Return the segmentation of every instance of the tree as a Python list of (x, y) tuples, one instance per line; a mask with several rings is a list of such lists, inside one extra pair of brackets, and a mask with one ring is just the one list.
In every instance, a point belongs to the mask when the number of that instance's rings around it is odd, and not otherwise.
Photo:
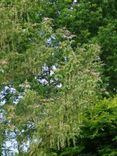
[[(115, 75), (116, 73), (116, 28), (116, 9), (117, 5), (115, 0), (109, 1), (95, 1), (85, 0), (74, 3), (70, 0), (55, 0), (57, 1), (47, 0), (46, 2), (41, 0), (37, 1), (26, 0), (17, 1), (19, 0), (2, 0), (0, 3), (1, 7), (0, 10), (1, 20), (0, 33), (1, 37), (0, 44), (1, 48), (0, 53), (0, 111), (3, 110), (0, 121), (2, 133), (1, 140), (1, 146), (7, 136), (4, 132), (15, 133), (19, 152), (19, 155), (51, 155), (56, 154), (67, 148), (74, 147), (78, 141), (83, 123), (83, 115), (88, 109), (89, 113), (93, 109), (95, 104), (101, 98), (102, 84), (102, 80), (110, 86), (106, 88), (111, 92), (116, 89)], [(102, 78), (101, 60), (105, 64)], [(27, 148), (29, 153), (25, 153), (23, 147), (29, 143)], [(3, 111), (5, 117), (3, 121)]]
[[(71, 144), (75, 144), (76, 140), (76, 136), (78, 136), (80, 132), (80, 128), (82, 125), (82, 117), (83, 112), (87, 109), (92, 109), (99, 96), (99, 87), (98, 87), (100, 79), (99, 75), (100, 67), (100, 62), (98, 56), (97, 56), (100, 51), (98, 45), (84, 45), (84, 47), (80, 49), (77, 49), (76, 54), (74, 52), (69, 46), (65, 45), (64, 49), (67, 53), (69, 49), (68, 62), (59, 69), (59, 74), (62, 78), (62, 84), (63, 86), (58, 96), (57, 97), (53, 96), (46, 99), (41, 97), (33, 90), (27, 90), (26, 94), (23, 100), (16, 105), (15, 109), (13, 109), (11, 114), (15, 114), (11, 119), (11, 123), (14, 125), (20, 130), (24, 129), (24, 131), (18, 138), (25, 143), (25, 139), (30, 138), (32, 146), (30, 153), (32, 155), (44, 155), (43, 151), (44, 152), (50, 152), (51, 149), (58, 150), (65, 147)], [(30, 128), (25, 128), (30, 124)], [(36, 144), (35, 142), (36, 139)], [(47, 154), (49, 153), (44, 153)]]

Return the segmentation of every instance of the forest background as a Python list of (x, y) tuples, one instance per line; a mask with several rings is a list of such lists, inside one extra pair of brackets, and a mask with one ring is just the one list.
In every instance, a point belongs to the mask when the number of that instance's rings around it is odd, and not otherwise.
[(0, 156), (7, 156), (15, 155), (24, 156), (76, 156), (80, 155), (99, 156), (117, 156), (117, 78), (117, 0), (80, 0), (78, 1), (66, 0), (2, 0), (0, 2)]

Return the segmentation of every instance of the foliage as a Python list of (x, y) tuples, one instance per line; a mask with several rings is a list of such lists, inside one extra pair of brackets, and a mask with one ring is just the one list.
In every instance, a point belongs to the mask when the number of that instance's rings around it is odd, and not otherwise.
[(70, 144), (70, 147), (66, 147), (54, 152), (59, 156), (71, 156), (84, 155), (97, 156), (95, 155), (104, 156), (108, 156), (106, 155), (115, 156), (117, 153), (116, 145), (117, 143), (117, 132), (116, 134), (117, 128), (117, 115), (116, 117), (117, 109), (117, 98), (115, 95), (115, 97), (108, 99), (104, 99), (98, 102), (92, 109), (86, 110), (85, 111), (83, 115), (82, 113), (82, 124), (81, 128), (80, 135), (77, 135), (77, 141), (74, 147), (73, 144)]
[[(116, 0), (84, 0), (80, 1), (64, 0), (16, 0), (1, 0), (0, 3), (0, 63), (0, 151), (3, 156), (3, 145), (7, 137), (6, 132), (11, 133), (15, 133), (15, 138), (17, 142), (18, 155), (27, 155), (42, 156), (46, 155), (55, 156), (59, 155), (62, 156), (83, 154), (92, 155), (117, 155), (116, 147), (116, 102), (117, 98), (102, 100), (102, 96), (116, 94), (117, 86), (116, 80), (117, 70), (117, 52), (116, 48), (117, 44), (117, 5)], [(24, 145), (29, 144), (27, 148), (28, 152), (24, 152)]]
[(105, 99), (96, 104), (94, 108), (92, 110), (88, 111), (85, 112), (87, 113), (83, 116), (84, 126), (82, 127), (81, 140), (80, 140), (82, 145), (85, 146), (84, 151), (88, 153), (88, 152), (103, 156), (110, 155), (111, 155), (115, 156), (117, 153), (116, 144), (117, 144), (116, 140), (117, 136), (116, 130), (117, 132), (117, 115), (116, 117), (117, 109), (117, 97), (113, 97), (115, 98)]
[(101, 46), (103, 52), (102, 53), (101, 57), (105, 65), (104, 66), (105, 69), (104, 72), (105, 75), (103, 79), (104, 79), (104, 82), (106, 82), (108, 90), (111, 92), (112, 95), (112, 92), (116, 93), (116, 85), (117, 87), (116, 83), (117, 67), (116, 61), (117, 59), (117, 51), (116, 46), (117, 48), (117, 41), (116, 43), (117, 37), (117, 33), (116, 29), (117, 25), (117, 21), (115, 20), (114, 20), (108, 24), (104, 27), (100, 27), (98, 34), (98, 41)]
[[(69, 60), (65, 65), (61, 71), (61, 75), (64, 79), (63, 80), (63, 88), (60, 94), (61, 95), (56, 98), (52, 98), (45, 101), (45, 105), (39, 106), (37, 106), (41, 108), (37, 111), (41, 111), (39, 114), (43, 114), (42, 115), (41, 119), (36, 113), (35, 118), (33, 114), (33, 120), (36, 121), (37, 128), (35, 134), (34, 138), (36, 138), (38, 143), (38, 149), (37, 147), (31, 150), (32, 155), (36, 155), (37, 151), (39, 155), (40, 154), (39, 152), (41, 148), (43, 149), (54, 148), (59, 150), (60, 149), (70, 145), (70, 141), (71, 142), (75, 145), (76, 141), (76, 136), (79, 135), (80, 131), (80, 127), (82, 126), (82, 119), (81, 117), (84, 111), (93, 107), (94, 103), (97, 101), (99, 94), (98, 95), (99, 89), (98, 84), (100, 80), (98, 69), (100, 67), (99, 62), (97, 59), (97, 53), (99, 53), (99, 48), (98, 46), (90, 45), (84, 45), (84, 47), (80, 49), (78, 49), (78, 54), (74, 54), (73, 50), (69, 57)], [(24, 100), (23, 105), (25, 105), (25, 101)], [(43, 112), (42, 110), (41, 107), (43, 107)], [(29, 97), (26, 98), (29, 99)]]

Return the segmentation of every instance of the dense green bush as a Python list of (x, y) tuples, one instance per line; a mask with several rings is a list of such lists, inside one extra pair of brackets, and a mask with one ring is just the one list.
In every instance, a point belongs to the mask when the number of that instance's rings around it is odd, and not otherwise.
[(117, 151), (116, 147), (117, 143), (117, 105), (117, 97), (113, 97), (115, 98), (105, 99), (96, 104), (95, 107), (84, 115), (85, 116), (83, 120), (85, 126), (82, 127), (82, 135), (81, 141), (85, 147), (84, 151), (93, 153), (102, 156), (110, 155), (114, 156), (117, 155)]

